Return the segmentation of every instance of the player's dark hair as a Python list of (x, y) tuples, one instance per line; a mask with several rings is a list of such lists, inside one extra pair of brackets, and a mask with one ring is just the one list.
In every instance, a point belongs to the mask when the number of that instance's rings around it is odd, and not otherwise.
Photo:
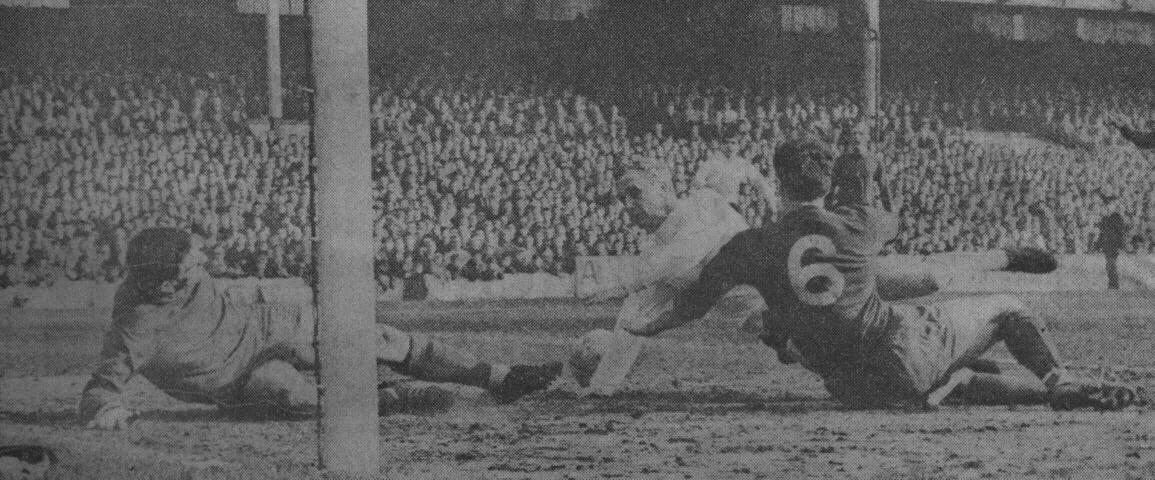
[(807, 138), (798, 140), (790, 140), (779, 146), (774, 155), (774, 168), (784, 196), (788, 199), (798, 201), (813, 201), (826, 195), (831, 187), (831, 180), (834, 161), (833, 153), (822, 143), (815, 139)]
[(186, 254), (190, 251), (192, 244), (191, 233), (178, 228), (164, 227), (144, 229), (133, 237), (129, 242), (126, 254), (126, 260), (129, 277), (137, 281), (162, 281), (175, 278), (179, 275), (179, 265)]

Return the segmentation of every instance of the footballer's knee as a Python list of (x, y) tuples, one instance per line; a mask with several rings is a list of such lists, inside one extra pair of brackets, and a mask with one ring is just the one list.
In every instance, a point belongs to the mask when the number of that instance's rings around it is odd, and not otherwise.
[(251, 372), (239, 394), (239, 405), (222, 405), (226, 410), (236, 415), (279, 416), (311, 415), (317, 404), (317, 394), (315, 385), (302, 373), (294, 368), (291, 364), (283, 360), (274, 359), (260, 365)]
[(1040, 332), (1045, 331), (1045, 322), (1030, 312), (1025, 304), (1017, 298), (1009, 295), (993, 295), (983, 299), (982, 309), (986, 312), (979, 315), (994, 325), (996, 340), (1006, 339), (1010, 337), (1020, 337), (1029, 330)]
[(1009, 312), (1001, 316), (1000, 326), (1004, 329), (1017, 330), (1025, 328), (1030, 328), (1035, 330), (1041, 332), (1046, 330), (1046, 322), (1037, 316), (1027, 314), (1024, 312), (1016, 311), (1014, 312)]
[(1040, 333), (1046, 331), (1046, 321), (1029, 312), (1022, 302), (1012, 297), (1006, 297), (1005, 303), (1000, 306), (1000, 313), (994, 317), (993, 322), (997, 325), (1002, 337), (1017, 336), (1028, 330)]

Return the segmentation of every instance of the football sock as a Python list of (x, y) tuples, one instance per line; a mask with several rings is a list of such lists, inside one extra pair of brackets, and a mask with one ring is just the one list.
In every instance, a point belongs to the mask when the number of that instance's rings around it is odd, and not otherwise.
[(424, 381), (454, 383), (485, 388), (495, 385), (494, 379), (503, 380), (508, 367), (499, 367), (480, 361), (472, 354), (434, 340), (423, 334), (411, 334), (411, 349), (405, 361), (394, 369), (398, 372)]
[(965, 403), (979, 405), (1031, 405), (1045, 403), (1047, 389), (1036, 379), (1023, 375), (975, 373), (969, 382), (955, 390), (955, 394)]
[(1039, 378), (1043, 379), (1056, 371), (1061, 371), (1056, 350), (1046, 337), (1046, 329), (1044, 323), (1038, 318), (1023, 312), (1006, 312), (1000, 322), (1000, 336), (1015, 359)]

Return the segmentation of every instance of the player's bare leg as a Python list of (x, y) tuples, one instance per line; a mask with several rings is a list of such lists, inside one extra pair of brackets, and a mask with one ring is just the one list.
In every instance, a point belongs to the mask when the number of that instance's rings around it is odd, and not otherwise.
[(954, 371), (947, 379), (947, 382), (933, 390), (926, 396), (924, 403), (924, 407), (928, 409), (934, 409), (938, 407), (945, 398), (951, 394), (962, 385), (969, 383), (973, 379), (975, 372), (969, 368), (964, 367)]
[[(585, 388), (580, 391), (579, 395), (609, 396), (618, 390), (631, 370), (643, 347), (646, 339), (632, 334), (624, 328), (628, 325), (641, 325), (653, 321), (662, 313), (668, 311), (679, 292), (665, 284), (657, 284), (629, 296), (620, 311), (610, 340)], [(760, 319), (766, 307), (761, 295), (753, 287), (740, 286), (733, 289), (706, 314), (704, 321), (731, 319), (746, 319), (756, 316)]]
[(644, 345), (644, 339), (634, 335), (625, 330), (626, 325), (632, 322), (644, 323), (653, 318), (655, 312), (668, 308), (672, 301), (673, 292), (668, 291), (662, 286), (653, 286), (627, 296), (618, 314), (609, 344), (600, 359), (587, 387), (578, 394), (585, 396), (589, 395), (604, 396), (612, 395), (621, 385), (630, 371)]

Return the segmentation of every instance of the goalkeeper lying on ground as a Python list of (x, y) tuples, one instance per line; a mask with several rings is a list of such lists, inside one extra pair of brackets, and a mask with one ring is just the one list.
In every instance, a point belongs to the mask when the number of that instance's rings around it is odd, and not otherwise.
[[(122, 400), (127, 381), (138, 373), (166, 393), (182, 401), (213, 404), (230, 411), (267, 417), (295, 417), (314, 414), (318, 400), (315, 384), (301, 371), (315, 366), (312, 309), (262, 309), (231, 294), (205, 272), (201, 238), (173, 227), (143, 230), (128, 243), (128, 277), (115, 293), (112, 325), (105, 337), (100, 363), (84, 389), (80, 405), (80, 418), (93, 428), (123, 429), (135, 415)], [(531, 392), (543, 389), (561, 372), (561, 362), (538, 366), (490, 364), (421, 334), (407, 333), (378, 323), (377, 362), (409, 376), (428, 381), (457, 383), (485, 388), (500, 402), (511, 402)], [(400, 384), (379, 389), (379, 414), (432, 412), (448, 408), (453, 399), (451, 392), (432, 385)]]

